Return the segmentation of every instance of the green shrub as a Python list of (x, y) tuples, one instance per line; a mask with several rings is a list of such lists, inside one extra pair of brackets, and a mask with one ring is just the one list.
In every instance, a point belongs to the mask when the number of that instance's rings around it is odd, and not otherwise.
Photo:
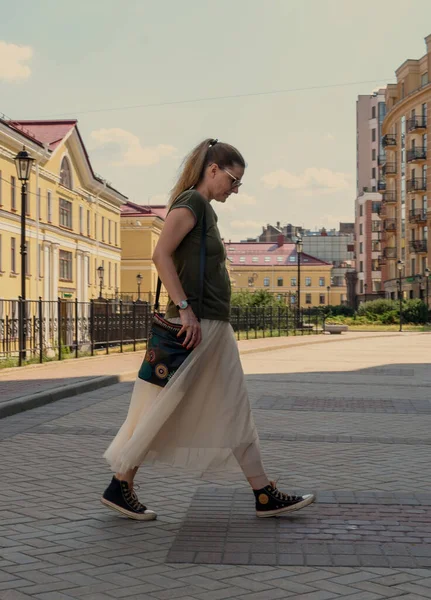
[(426, 323), (428, 319), (428, 312), (426, 304), (422, 300), (418, 299), (412, 299), (403, 303), (402, 313), (403, 321), (404, 323), (421, 324)]
[(366, 316), (364, 315), (373, 316), (380, 315), (397, 309), (398, 304), (395, 300), (383, 299), (379, 299), (377, 300), (364, 302), (359, 305), (357, 313), (360, 316)]

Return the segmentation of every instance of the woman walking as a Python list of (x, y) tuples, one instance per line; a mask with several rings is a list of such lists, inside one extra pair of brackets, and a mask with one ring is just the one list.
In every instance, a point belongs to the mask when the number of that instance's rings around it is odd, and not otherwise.
[[(303, 508), (315, 501), (314, 495), (295, 496), (282, 493), (268, 478), (263, 467), (258, 436), (251, 410), (235, 337), (229, 321), (231, 288), (225, 264), (226, 258), (225, 249), (217, 225), (217, 216), (210, 201), (225, 202), (232, 193), (238, 193), (246, 163), (239, 151), (231, 145), (210, 138), (197, 146), (184, 161), (182, 172), (171, 194), (169, 211), (152, 259), (169, 296), (165, 319), (182, 327), (177, 337), (185, 336), (183, 346), (192, 352), (163, 387), (146, 381), (149, 377), (143, 367), (135, 383), (127, 418), (104, 455), (115, 474), (101, 499), (105, 505), (137, 520), (153, 520), (158, 515), (139, 502), (133, 484), (138, 467), (144, 463), (158, 463), (207, 472), (226, 469), (235, 463), (239, 464), (255, 495), (257, 517), (268, 517)], [(162, 367), (158, 376), (168, 377)]]

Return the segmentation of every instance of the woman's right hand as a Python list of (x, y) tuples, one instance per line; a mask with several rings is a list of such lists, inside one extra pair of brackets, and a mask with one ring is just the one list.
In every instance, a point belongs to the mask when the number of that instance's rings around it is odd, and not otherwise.
[(202, 335), (200, 322), (198, 320), (191, 307), (179, 311), (182, 327), (177, 336), (177, 337), (181, 337), (184, 333), (186, 336), (182, 346), (189, 350), (197, 347), (202, 340)]

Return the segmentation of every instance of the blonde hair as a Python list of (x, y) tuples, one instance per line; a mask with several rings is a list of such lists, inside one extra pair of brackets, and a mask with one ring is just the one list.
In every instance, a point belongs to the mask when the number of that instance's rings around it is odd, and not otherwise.
[(229, 144), (220, 142), (216, 139), (208, 138), (195, 147), (185, 158), (182, 164), (179, 177), (170, 194), (169, 207), (181, 193), (197, 185), (201, 181), (206, 167), (210, 164), (215, 163), (221, 168), (236, 165), (245, 168), (245, 160), (239, 151), (234, 147)]

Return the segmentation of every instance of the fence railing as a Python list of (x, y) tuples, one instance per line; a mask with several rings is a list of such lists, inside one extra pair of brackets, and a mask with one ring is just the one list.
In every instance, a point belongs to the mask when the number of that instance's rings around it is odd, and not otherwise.
[[(125, 302), (121, 300), (94, 300), (87, 302), (59, 299), (55, 301), (35, 300), (24, 300), (19, 299), (15, 300), (0, 300), (0, 367), (2, 360), (13, 359), (20, 365), (30, 362), (38, 362), (93, 355), (103, 353), (136, 350), (139, 345), (146, 342), (151, 325), (153, 305), (143, 301)], [(271, 306), (267, 307), (232, 307), (231, 316), (231, 323), (238, 339), (319, 333), (324, 329), (325, 316), (320, 310), (311, 308), (298, 311), (288, 306)]]

